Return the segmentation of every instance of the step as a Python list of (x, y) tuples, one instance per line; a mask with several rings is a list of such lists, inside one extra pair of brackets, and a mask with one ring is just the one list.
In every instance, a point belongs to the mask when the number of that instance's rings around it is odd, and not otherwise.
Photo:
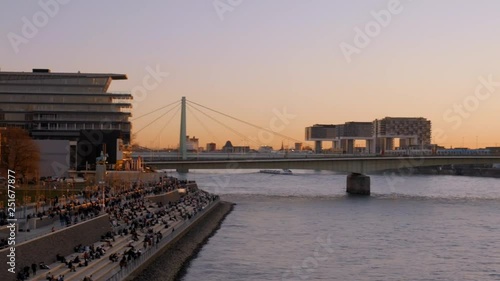
[[(77, 267), (77, 271), (72, 273), (65, 276), (65, 280), (77, 280), (78, 276), (83, 276), (87, 275), (88, 276), (94, 272), (97, 271), (113, 262), (109, 261), (109, 256), (114, 253), (118, 253), (121, 258), (123, 252), (124, 252), (127, 247), (132, 240), (130, 234), (122, 238), (120, 242), (116, 243), (112, 248), (108, 248), (105, 254), (99, 260), (95, 260), (90, 263), (87, 267)], [(140, 242), (133, 241), (134, 245), (135, 244)], [(96, 280), (98, 279), (93, 279)]]
[[(94, 280), (105, 280), (105, 277), (107, 277), (111, 276), (117, 272), (119, 271), (119, 261), (118, 263), (112, 264), (106, 264), (109, 266), (103, 266), (91, 273), (93, 277)], [(154, 226), (153, 229), (154, 232), (162, 231), (162, 235), (164, 231), (165, 232), (171, 233), (172, 226), (174, 227), (183, 222), (179, 221), (180, 222), (171, 222), (172, 225), (167, 229), (165, 229), (163, 224), (159, 224)], [(145, 252), (145, 250), (143, 246), (143, 242), (136, 244), (136, 249)], [(90, 273), (86, 275), (89, 277)]]
[[(29, 280), (46, 280), (45, 276), (49, 272), (55, 276), (64, 275), (68, 274), (70, 270), (65, 264), (57, 261), (57, 262), (53, 263), (49, 265), (50, 269), (39, 270), (37, 275)], [(117, 236), (114, 243), (113, 248), (120, 245), (124, 245), (128, 243), (128, 240), (123, 237)], [(74, 259), (77, 254), (83, 259), (83, 253), (71, 253), (71, 254), (65, 257), (67, 260)], [(95, 248), (99, 245), (105, 244), (107, 243), (99, 241), (94, 243)], [(93, 260), (88, 264), (92, 264), (93, 262), (97, 262), (100, 260)], [(106, 248), (106, 254), (110, 251)]]

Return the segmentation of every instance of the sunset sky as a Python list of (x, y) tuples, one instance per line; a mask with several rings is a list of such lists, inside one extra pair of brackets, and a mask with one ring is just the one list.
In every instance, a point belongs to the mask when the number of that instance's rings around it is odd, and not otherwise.
[[(49, 68), (54, 72), (98, 72), (127, 74), (129, 80), (112, 82), (111, 91), (133, 92), (149, 74), (148, 69), (159, 69), (158, 83), (143, 96), (135, 96), (133, 118), (179, 100), (184, 96), (189, 100), (257, 125), (273, 129), (296, 140), (304, 141), (304, 128), (318, 123), (334, 124), (349, 121), (371, 121), (388, 116), (397, 117), (425, 117), (432, 121), (435, 142), (447, 146), (500, 146), (500, 15), (500, 1), (412, 1), (362, 0), (356, 1), (306, 0), (128, 1), (69, 0), (13, 1), (0, 1), (0, 66), (2, 71), (29, 71), (33, 68)], [(277, 135), (272, 138), (266, 137), (257, 129), (213, 113), (206, 112), (240, 134), (236, 134), (195, 110), (188, 112), (188, 135), (199, 137), (201, 146), (213, 141), (220, 146), (228, 139), (235, 145), (272, 145), (277, 149), (282, 143), (292, 146), (294, 141)], [(177, 147), (179, 131), (179, 112), (173, 117), (174, 110), (139, 132), (136, 139), (141, 145), (157, 147)], [(137, 132), (162, 114), (164, 109), (133, 122), (133, 132)]]

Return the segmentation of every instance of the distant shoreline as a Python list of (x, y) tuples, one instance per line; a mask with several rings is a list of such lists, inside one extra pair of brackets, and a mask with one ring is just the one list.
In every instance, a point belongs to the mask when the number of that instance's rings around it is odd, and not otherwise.
[(406, 167), (401, 169), (387, 170), (379, 173), (381, 174), (394, 173), (404, 175), (433, 175), (437, 176), (441, 175), (464, 176), (477, 177), (481, 177), (500, 178), (500, 169), (496, 168), (488, 168), (466, 167), (461, 167), (449, 168), (447, 167), (439, 169), (439, 167), (420, 167), (412, 168)]

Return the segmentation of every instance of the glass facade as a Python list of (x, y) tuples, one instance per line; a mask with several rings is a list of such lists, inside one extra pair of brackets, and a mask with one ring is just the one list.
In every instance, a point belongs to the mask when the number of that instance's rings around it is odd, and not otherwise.
[(79, 140), (80, 130), (118, 130), (124, 143), (129, 145), (130, 139), (131, 125), (129, 119), (131, 115), (131, 105), (132, 95), (128, 93), (112, 93), (107, 91), (111, 82), (115, 80), (123, 80), (128, 78), (123, 74), (69, 73), (52, 73), (48, 70), (29, 72), (0, 72), (0, 127), (7, 127), (12, 126), (21, 127), (28, 130), (34, 139), (61, 139), (73, 141)]

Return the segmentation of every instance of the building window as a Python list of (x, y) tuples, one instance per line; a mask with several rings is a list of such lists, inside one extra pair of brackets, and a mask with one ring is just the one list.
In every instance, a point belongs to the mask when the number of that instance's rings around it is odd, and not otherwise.
[(57, 115), (55, 114), (40, 114), (40, 118), (43, 120), (56, 120)]

